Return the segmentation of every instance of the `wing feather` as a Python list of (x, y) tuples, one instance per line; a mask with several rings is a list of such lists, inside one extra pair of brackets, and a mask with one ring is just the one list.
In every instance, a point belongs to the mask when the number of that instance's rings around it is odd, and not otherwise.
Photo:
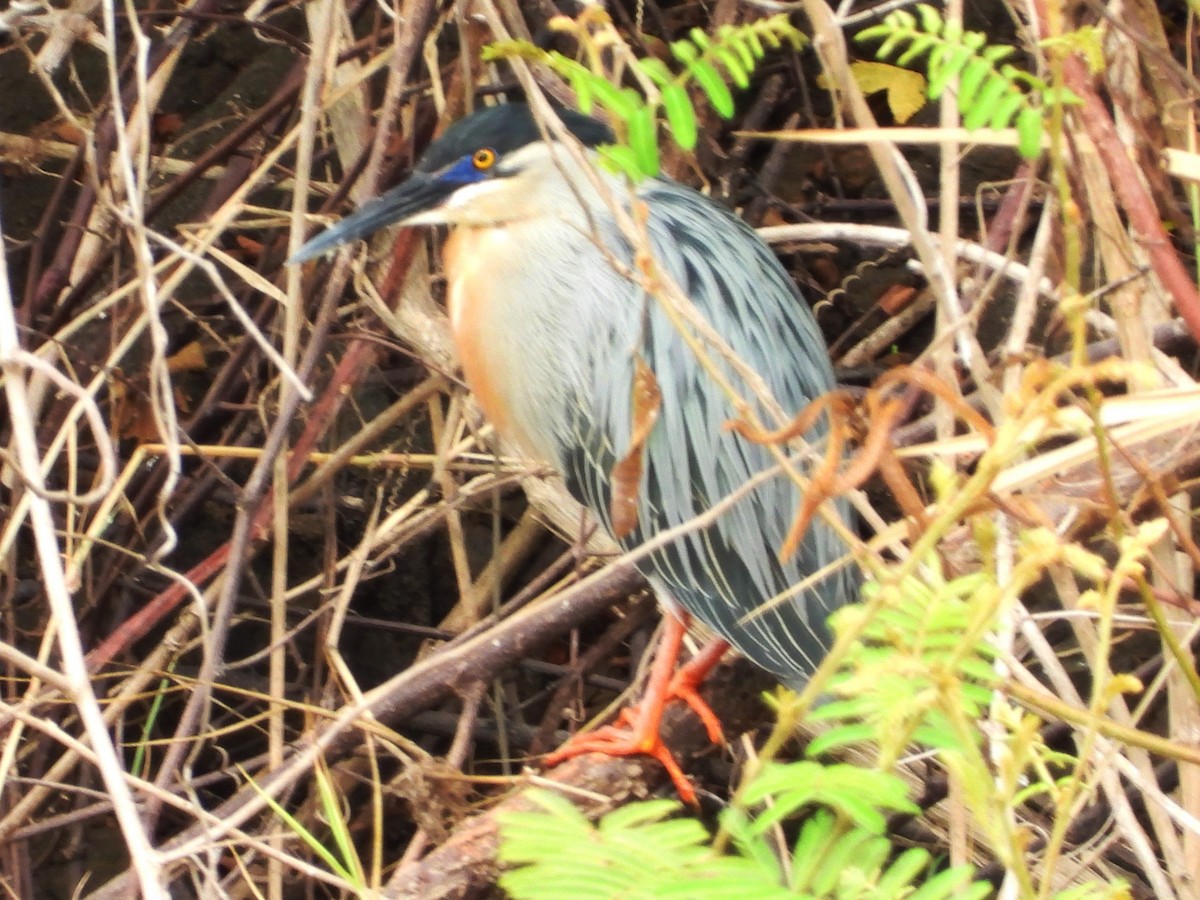
[[(590, 377), (574, 399), (561, 458), (569, 489), (609, 527), (610, 471), (629, 446), (633, 357), (639, 353), (655, 373), (662, 396), (661, 416), (645, 448), (637, 530), (622, 541), (629, 546), (693, 518), (775, 463), (769, 452), (723, 428), (736, 413), (705, 373), (662, 310), (633, 283), (613, 272), (586, 284), (599, 303), (632, 304), (619, 315), (602, 309), (591, 319), (592, 339), (584, 369)], [(844, 553), (843, 543), (822, 521), (814, 521), (796, 557), (781, 564), (777, 555), (800, 502), (799, 490), (785, 477), (775, 477), (708, 526), (648, 556), (642, 568), (657, 588), (767, 669), (796, 684), (813, 672), (830, 644), (826, 615), (853, 595), (857, 577), (847, 570), (759, 615), (751, 615), (771, 599)], [(784, 411), (791, 414), (836, 385), (825, 346), (808, 307), (772, 253), (742, 221), (693, 190), (659, 179), (641, 188), (651, 212), (648, 227), (653, 254), (739, 356), (757, 370)], [(631, 262), (630, 246), (613, 230), (604, 239), (619, 259)], [(724, 374), (745, 398), (754, 394), (726, 363)], [(827, 428), (821, 423), (806, 436), (811, 442), (822, 438)]]

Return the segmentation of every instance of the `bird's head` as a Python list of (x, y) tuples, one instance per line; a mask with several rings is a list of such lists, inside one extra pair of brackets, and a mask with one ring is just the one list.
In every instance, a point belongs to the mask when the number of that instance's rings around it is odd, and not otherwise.
[[(299, 263), (319, 256), (339, 245), (367, 236), (379, 229), (392, 224), (419, 225), (455, 224), (490, 225), (521, 217), (538, 194), (552, 160), (533, 115), (526, 104), (513, 103), (485, 108), (454, 123), (424, 154), (411, 176), (397, 187), (368, 202), (351, 215), (306, 243), (288, 262)], [(611, 132), (602, 123), (569, 110), (558, 113), (568, 131), (588, 148), (612, 141)]]

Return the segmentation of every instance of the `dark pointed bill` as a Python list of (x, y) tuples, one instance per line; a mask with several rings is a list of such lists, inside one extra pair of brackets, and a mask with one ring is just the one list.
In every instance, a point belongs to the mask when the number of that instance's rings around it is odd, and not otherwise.
[(458, 185), (450, 184), (423, 173), (416, 173), (406, 181), (382, 195), (367, 202), (355, 212), (307, 242), (286, 262), (291, 266), (323, 255), (338, 246), (367, 236), (386, 226), (402, 222), (411, 217), (439, 206), (457, 189)]

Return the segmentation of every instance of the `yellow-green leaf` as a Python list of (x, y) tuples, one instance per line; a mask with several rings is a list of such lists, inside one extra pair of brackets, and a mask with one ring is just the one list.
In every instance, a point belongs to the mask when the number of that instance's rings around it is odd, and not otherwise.
[[(919, 73), (884, 63), (865, 61), (858, 61), (851, 64), (851, 74), (864, 94), (868, 95), (886, 90), (887, 103), (897, 123), (904, 124), (925, 105), (926, 79)], [(817, 81), (819, 87), (829, 90), (829, 82), (822, 74)]]
[(735, 109), (733, 98), (728, 87), (715, 68), (701, 59), (689, 65), (688, 70), (704, 91), (713, 107), (722, 118), (731, 118)]
[(676, 142), (682, 148), (689, 151), (695, 148), (698, 134), (695, 112), (685, 89), (677, 84), (663, 85), (661, 93), (662, 102), (669, 126)]

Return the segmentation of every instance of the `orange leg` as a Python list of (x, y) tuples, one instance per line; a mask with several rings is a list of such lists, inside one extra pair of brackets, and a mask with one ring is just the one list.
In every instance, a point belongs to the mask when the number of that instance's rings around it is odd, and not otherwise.
[(716, 716), (699, 695), (698, 688), (730, 646), (722, 640), (713, 641), (692, 661), (675, 671), (683, 639), (687, 629), (687, 621), (667, 612), (663, 636), (656, 653), (645, 693), (640, 703), (622, 711), (614, 725), (604, 727), (593, 733), (578, 735), (544, 760), (550, 767), (585, 753), (596, 752), (611, 756), (648, 755), (658, 760), (666, 770), (682, 799), (693, 806), (696, 801), (695, 791), (661, 738), (660, 729), (662, 714), (667, 703), (673, 699), (681, 699), (702, 719), (711, 740), (715, 743), (721, 739), (721, 726)]

